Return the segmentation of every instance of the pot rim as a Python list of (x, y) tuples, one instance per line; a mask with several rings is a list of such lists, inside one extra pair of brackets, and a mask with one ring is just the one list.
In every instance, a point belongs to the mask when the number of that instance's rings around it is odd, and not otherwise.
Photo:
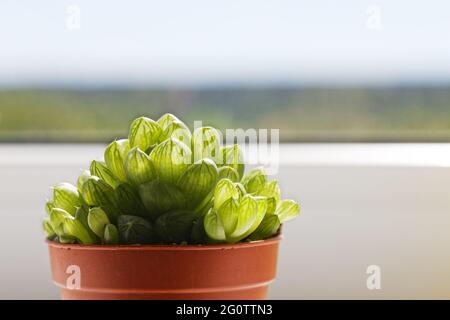
[(75, 244), (63, 244), (46, 239), (47, 246), (61, 249), (76, 250), (110, 251), (183, 251), (194, 251), (217, 250), (258, 247), (278, 243), (283, 237), (280, 233), (270, 238), (262, 240), (247, 242), (240, 242), (232, 244), (211, 244), (205, 245), (201, 244), (197, 245), (141, 245), (97, 245)]

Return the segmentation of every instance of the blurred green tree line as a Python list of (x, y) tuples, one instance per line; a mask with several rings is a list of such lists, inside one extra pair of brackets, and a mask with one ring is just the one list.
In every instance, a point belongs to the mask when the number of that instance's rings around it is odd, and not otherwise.
[(165, 112), (170, 112), (182, 118), (192, 128), (194, 120), (203, 120), (205, 125), (213, 125), (219, 128), (270, 128), (280, 129), (281, 140), (285, 142), (380, 141), (450, 141), (450, 87), (390, 87), (386, 88), (288, 88), (180, 89), (127, 90), (123, 89), (95, 90), (0, 90), (0, 141), (7, 142), (101, 142), (126, 135), (130, 121), (141, 114), (155, 119)]

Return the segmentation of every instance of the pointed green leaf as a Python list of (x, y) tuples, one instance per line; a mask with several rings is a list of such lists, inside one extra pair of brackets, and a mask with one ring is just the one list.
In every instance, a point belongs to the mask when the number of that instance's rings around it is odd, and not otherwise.
[(271, 181), (266, 183), (262, 189), (257, 192), (257, 196), (262, 196), (270, 198), (273, 197), (277, 203), (278, 202), (279, 202), (281, 198), (281, 194), (279, 185), (277, 180), (273, 180)]
[(84, 183), (91, 175), (89, 170), (83, 170), (79, 176), (77, 180), (77, 189), (80, 194), (82, 190), (82, 187)]
[(217, 184), (214, 193), (214, 208), (218, 209), (224, 202), (231, 198), (235, 199), (236, 201), (239, 197), (239, 191), (231, 180), (227, 179), (221, 179)]
[(150, 217), (141, 199), (137, 190), (130, 185), (125, 183), (121, 183), (115, 190), (117, 197), (119, 206), (121, 213), (129, 215), (140, 216), (145, 218)]
[(205, 215), (204, 220), (204, 227), (205, 231), (210, 238), (214, 240), (221, 241), (227, 240), (226, 239), (224, 228), (220, 218), (216, 210), (212, 209), (210, 209), (210, 211)]
[(53, 206), (57, 208), (63, 209), (69, 213), (73, 216), (76, 214), (77, 207), (81, 206), (81, 201), (79, 197), (78, 191), (76, 187), (68, 183), (61, 183), (53, 187)]
[(229, 166), (235, 169), (238, 173), (240, 178), (242, 178), (244, 172), (245, 166), (244, 161), (243, 154), (239, 146), (240, 145), (235, 144), (235, 145), (223, 147), (221, 150), (222, 157), (221, 162), (223, 166)]
[(179, 179), (177, 185), (184, 193), (188, 200), (187, 204), (189, 208), (195, 208), (209, 193), (215, 186), (217, 182), (218, 170), (216, 165), (211, 159), (203, 159), (188, 167), (188, 168)]
[(282, 200), (278, 205), (276, 209), (275, 213), (279, 218), (280, 222), (283, 223), (292, 219), (299, 215), (300, 211), (300, 207), (299, 204), (292, 200)]
[(197, 128), (194, 132), (192, 140), (192, 149), (195, 162), (204, 158), (208, 158), (216, 162), (220, 162), (221, 150), (221, 136), (218, 130), (214, 128), (210, 127), (200, 127), (202, 128)]
[(50, 214), (51, 210), (55, 207), (52, 200), (47, 200), (45, 206), (45, 210), (48, 215)]
[(245, 188), (241, 183), (237, 182), (233, 184), (236, 186), (234, 187), (238, 190), (239, 194), (239, 197), (242, 197), (247, 194), (247, 192)]
[(51, 239), (55, 237), (56, 235), (56, 234), (51, 225), (51, 223), (49, 219), (47, 218), (43, 220), (43, 227), (44, 231), (46, 234), (47, 239)]
[(189, 211), (182, 210), (180, 211), (173, 211), (162, 214), (155, 222), (155, 229), (158, 235), (163, 242), (168, 243), (180, 243), (184, 241), (189, 241), (195, 217), (193, 213)]
[(214, 193), (214, 189), (208, 193), (208, 194), (193, 210), (196, 215), (199, 216), (204, 216), (214, 205), (214, 196), (213, 198)]
[(161, 135), (159, 141), (162, 142), (170, 138), (175, 138), (182, 142), (187, 146), (191, 146), (191, 141), (192, 135), (189, 129), (182, 121), (178, 120), (175, 120), (166, 126)]
[(262, 190), (263, 190), (266, 185), (267, 179), (267, 175), (263, 167), (258, 167), (249, 171), (247, 175), (246, 174), (242, 180), (242, 183), (247, 191), (249, 193), (253, 194), (257, 194)]
[(151, 243), (153, 236), (153, 232), (152, 227), (150, 223), (144, 219), (140, 217), (127, 215), (121, 215), (118, 220), (118, 226), (120, 242), (123, 244), (147, 244)]
[(237, 226), (239, 213), (239, 207), (238, 203), (234, 198), (230, 198), (221, 205), (217, 211), (223, 226), (227, 239), (230, 237), (235, 230)]
[(72, 244), (77, 242), (77, 239), (75, 237), (63, 235), (64, 236), (59, 236), (58, 239), (59, 243), (64, 244)]
[(96, 161), (98, 160), (93, 160), (91, 163), (90, 167), (90, 171), (91, 175), (99, 177), (101, 179), (107, 183), (114, 188), (120, 183), (120, 180), (114, 176), (114, 175), (108, 168), (104, 162)]
[(277, 206), (280, 201), (281, 197), (281, 195), (279, 185), (277, 180), (273, 180), (271, 181), (266, 183), (263, 188), (259, 190), (259, 191), (255, 193), (259, 196), (267, 197), (267, 213), (270, 214), (274, 214)]
[(114, 189), (108, 184), (102, 180), (95, 176), (91, 176), (83, 185), (82, 196), (84, 200), (89, 206), (102, 207), (108, 215), (109, 219), (114, 223), (116, 222), (119, 214), (119, 208), (118, 203)]
[(242, 239), (242, 236), (251, 228), (255, 221), (258, 215), (258, 205), (256, 200), (250, 195), (246, 195), (240, 200), (238, 210), (238, 219), (237, 224), (234, 230), (231, 234), (229, 238), (236, 242)]
[(157, 122), (161, 128), (163, 130), (164, 130), (174, 122), (181, 122), (181, 120), (174, 115), (170, 113), (166, 113), (157, 120)]
[(188, 147), (177, 139), (170, 138), (153, 149), (150, 154), (150, 158), (153, 162), (158, 176), (163, 182), (176, 183), (177, 181), (191, 163), (191, 152)]
[(168, 183), (164, 183), (158, 179), (139, 186), (139, 194), (144, 205), (153, 219), (166, 212), (186, 208), (186, 199), (182, 191), (176, 186)]
[(85, 202), (90, 206), (116, 205), (116, 200), (114, 194), (114, 189), (108, 184), (106, 182), (95, 176), (92, 176), (84, 183), (82, 191), (82, 196)]
[(130, 127), (129, 134), (129, 140), (131, 148), (137, 147), (142, 150), (145, 151), (149, 150), (152, 146), (158, 143), (162, 130), (159, 124), (153, 120), (146, 117), (140, 117), (133, 121)]
[(68, 212), (63, 209), (57, 208), (53, 208), (55, 209), (52, 209), (49, 216), (49, 220), (52, 228), (56, 234), (60, 237), (64, 235), (64, 231), (62, 227), (63, 221), (67, 218), (72, 217)]
[(85, 205), (82, 205), (81, 207), (77, 209), (77, 211), (75, 215), (75, 219), (81, 222), (85, 228), (90, 234), (91, 237), (96, 240), (96, 243), (99, 242), (99, 239), (89, 226), (88, 220), (89, 210), (89, 206)]
[(104, 234), (104, 230), (106, 225), (110, 224), (110, 222), (107, 215), (104, 210), (98, 207), (94, 207), (89, 210), (89, 213), (87, 218), (89, 227), (98, 237), (103, 238)]
[(240, 178), (238, 173), (234, 168), (227, 166), (223, 166), (218, 169), (219, 175), (218, 180), (225, 179), (225, 178), (230, 180), (234, 182), (239, 182)]
[(124, 167), (124, 163), (127, 156), (130, 150), (130, 145), (128, 139), (118, 140), (113, 142), (106, 148), (104, 156), (106, 165), (111, 172), (116, 177), (121, 181), (126, 182), (127, 178)]
[(129, 153), (126, 159), (125, 164), (125, 171), (129, 181), (133, 184), (137, 186), (155, 179), (156, 177), (156, 171), (152, 162), (147, 154), (138, 148), (133, 148)]
[(70, 218), (65, 218), (63, 222), (63, 228), (65, 235), (68, 235), (74, 237), (78, 239), (80, 243), (85, 244), (93, 244), (95, 243), (95, 239), (93, 239), (87, 230), (80, 221), (77, 220), (73, 217), (68, 217)]
[(115, 245), (119, 244), (119, 234), (118, 230), (115, 225), (111, 224), (107, 224), (105, 228), (103, 238), (104, 243), (108, 245)]
[(252, 198), (256, 201), (257, 205), (257, 213), (254, 221), (252, 225), (239, 239), (243, 239), (247, 237), (256, 230), (266, 215), (267, 210), (268, 206), (268, 198), (262, 197), (257, 196), (257, 197), (252, 196)]
[(275, 198), (273, 197), (269, 197), (271, 198), (267, 198), (267, 213), (270, 214), (275, 214), (276, 206), (277, 208), (277, 202)]
[(266, 215), (261, 223), (255, 231), (255, 232), (250, 235), (249, 240), (255, 241), (259, 240), (263, 240), (269, 238), (277, 233), (280, 226), (280, 221), (277, 215)]

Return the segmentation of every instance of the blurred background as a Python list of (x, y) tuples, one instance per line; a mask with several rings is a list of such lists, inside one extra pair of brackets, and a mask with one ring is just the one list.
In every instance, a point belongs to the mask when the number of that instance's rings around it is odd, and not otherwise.
[[(174, 113), (192, 127), (194, 119), (221, 128), (253, 128), (280, 129), (281, 148), (279, 178), (286, 196), (301, 201), (304, 216), (286, 226), (278, 279), (272, 289), (272, 298), (450, 298), (449, 204), (447, 187), (450, 175), (450, 45), (447, 40), (450, 27), (450, 4), (445, 0), (415, 1), (350, 0), (344, 1), (236, 1), (218, 2), (202, 0), (184, 1), (19, 1), (5, 0), (0, 3), (0, 211), (3, 221), (0, 225), (0, 298), (45, 299), (58, 298), (57, 290), (51, 283), (46, 249), (40, 227), (48, 187), (61, 181), (74, 181), (81, 168), (87, 167), (91, 159), (101, 157), (104, 145), (114, 138), (126, 136), (130, 121), (140, 115), (156, 118), (166, 112)], [(375, 264), (382, 269), (382, 289), (368, 291), (366, 267)]]

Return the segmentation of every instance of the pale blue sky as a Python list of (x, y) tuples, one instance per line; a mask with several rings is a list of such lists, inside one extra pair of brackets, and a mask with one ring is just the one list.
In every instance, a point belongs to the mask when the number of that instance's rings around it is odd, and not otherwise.
[[(450, 83), (450, 1), (415, 1), (397, 0), (375, 1), (354, 0), (340, 1), (235, 0), (221, 1), (205, 0), (175, 1), (128, 1), (2, 0), (0, 4), (0, 86), (53, 85), (71, 84), (92, 85), (132, 85), (141, 86), (167, 84), (172, 85), (293, 83), (320, 84), (396, 83), (403, 82)], [(66, 28), (67, 6), (76, 4), (81, 10), (81, 29), (74, 32)], [(381, 29), (367, 28), (368, 11), (373, 4), (380, 10)]]

